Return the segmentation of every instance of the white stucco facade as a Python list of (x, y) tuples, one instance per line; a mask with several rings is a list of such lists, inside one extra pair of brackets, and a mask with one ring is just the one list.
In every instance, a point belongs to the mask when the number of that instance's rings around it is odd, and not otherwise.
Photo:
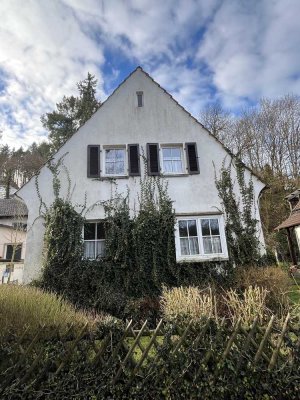
[[(141, 152), (145, 154), (147, 143), (157, 143), (161, 146), (166, 145), (177, 145), (182, 146), (183, 173), (162, 178), (168, 180), (168, 192), (173, 201), (176, 215), (184, 217), (214, 215), (220, 216), (221, 205), (215, 184), (215, 169), (218, 176), (224, 158), (227, 165), (231, 160), (231, 156), (219, 142), (142, 70), (139, 68), (123, 82), (92, 117), (71, 139), (66, 142), (54, 157), (54, 162), (64, 155), (64, 164), (69, 172), (72, 188), (72, 196), (71, 200), (74, 205), (82, 205), (87, 194), (87, 209), (97, 202), (110, 199), (112, 191), (117, 188), (118, 193), (130, 193), (130, 204), (132, 208), (138, 208), (139, 177), (129, 177), (126, 171), (124, 175), (115, 179), (116, 185), (104, 176), (104, 154), (106, 146), (124, 146), (137, 143)], [(40, 201), (37, 195), (33, 178), (16, 193), (24, 200), (28, 208), (28, 223), (27, 246), (24, 274), (25, 283), (37, 277), (41, 270), (44, 226), (43, 221), (39, 216)], [(97, 179), (87, 177), (87, 145), (100, 145), (101, 178)], [(43, 167), (38, 178), (40, 191), (43, 201), (49, 206), (53, 200), (52, 176), (47, 167)], [(192, 175), (188, 174), (186, 157), (184, 149), (187, 142), (195, 142), (197, 146), (198, 160), (200, 173)], [(92, 220), (104, 219), (104, 209), (100, 205), (89, 210), (85, 218)], [(256, 204), (264, 185), (257, 177), (253, 175)], [(62, 184), (61, 195), (66, 196), (68, 185), (65, 172), (61, 169), (60, 178)], [(259, 212), (256, 208), (256, 217), (259, 221), (259, 236), (263, 247), (264, 242), (261, 230)], [(137, 99), (137, 92), (143, 92), (143, 106), (138, 108)], [(141, 177), (144, 173), (144, 163), (140, 159)], [(246, 179), (250, 178), (251, 172), (246, 169)], [(224, 250), (224, 259), (228, 255)]]

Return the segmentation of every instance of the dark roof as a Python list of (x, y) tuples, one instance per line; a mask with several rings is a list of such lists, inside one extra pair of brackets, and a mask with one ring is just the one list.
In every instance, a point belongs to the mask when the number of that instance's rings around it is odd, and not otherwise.
[(12, 217), (17, 215), (18, 216), (26, 216), (28, 215), (28, 211), (26, 206), (25, 203), (17, 199), (13, 198), (9, 199), (0, 199), (0, 217)]
[(276, 230), (280, 230), (286, 228), (288, 228), (300, 225), (300, 199), (294, 208), (293, 208), (289, 217), (285, 220), (278, 226), (274, 229)]

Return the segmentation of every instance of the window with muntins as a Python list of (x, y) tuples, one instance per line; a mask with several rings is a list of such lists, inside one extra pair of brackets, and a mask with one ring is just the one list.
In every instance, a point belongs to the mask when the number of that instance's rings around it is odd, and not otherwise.
[(22, 244), (7, 244), (6, 246), (5, 259), (11, 261), (20, 261), (21, 259), (22, 248)]
[(103, 220), (96, 222), (88, 222), (84, 224), (84, 258), (91, 259), (95, 259), (101, 257), (105, 255), (105, 229)]
[(163, 173), (168, 174), (178, 174), (183, 173), (183, 157), (182, 146), (162, 146), (161, 150), (162, 152), (162, 157)]
[(106, 149), (105, 150), (105, 175), (117, 176), (118, 175), (125, 175), (125, 165), (126, 149), (124, 148), (108, 148)]
[(175, 235), (176, 247), (176, 257), (178, 261), (199, 261), (219, 258), (227, 259), (228, 255), (226, 242), (224, 225), (222, 216), (218, 215), (216, 216), (207, 217), (203, 216), (187, 217), (182, 218), (178, 217)]

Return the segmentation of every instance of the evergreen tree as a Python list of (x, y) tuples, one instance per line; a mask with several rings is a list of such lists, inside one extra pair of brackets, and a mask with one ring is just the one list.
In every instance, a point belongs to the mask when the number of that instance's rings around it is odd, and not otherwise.
[(52, 153), (58, 150), (60, 146), (66, 142), (91, 116), (100, 106), (102, 104), (96, 98), (96, 91), (97, 81), (94, 75), (88, 73), (87, 78), (76, 85), (80, 96), (64, 96), (61, 102), (56, 104), (56, 110), (45, 114), (40, 118), (44, 127), (49, 133), (49, 139)]

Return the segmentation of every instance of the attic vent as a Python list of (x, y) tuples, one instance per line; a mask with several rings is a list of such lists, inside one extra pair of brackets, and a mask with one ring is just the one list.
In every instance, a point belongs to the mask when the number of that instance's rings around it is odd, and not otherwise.
[(136, 91), (137, 97), (137, 106), (139, 107), (143, 107), (143, 92), (141, 91), (137, 92)]

